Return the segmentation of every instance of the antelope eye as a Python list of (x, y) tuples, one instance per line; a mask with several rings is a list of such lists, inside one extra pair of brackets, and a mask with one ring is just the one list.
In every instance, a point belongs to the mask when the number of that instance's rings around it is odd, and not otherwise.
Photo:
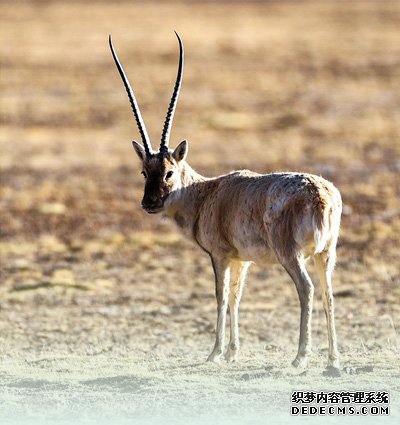
[(141, 172), (141, 174), (145, 177), (143, 178), (147, 178), (147, 173), (144, 171)]
[(173, 173), (173, 171), (168, 171), (166, 174), (165, 179), (170, 179), (172, 177)]

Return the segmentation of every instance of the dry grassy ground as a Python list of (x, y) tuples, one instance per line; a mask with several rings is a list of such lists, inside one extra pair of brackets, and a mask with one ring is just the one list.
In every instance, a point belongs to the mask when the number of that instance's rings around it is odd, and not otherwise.
[[(400, 130), (400, 4), (394, 1), (225, 3), (47, 2), (1, 2), (0, 6), (1, 214), (0, 357), (0, 421), (24, 423), (156, 423), (215, 422), (265, 423), (272, 414), (276, 422), (288, 421), (291, 389), (385, 389), (391, 391), (391, 415), (384, 423), (394, 423), (400, 414), (399, 326), (400, 322), (399, 242), (400, 228), (399, 176)], [(303, 376), (289, 366), (297, 347), (299, 308), (294, 287), (282, 269), (256, 265), (251, 269), (241, 311), (242, 361), (236, 364), (211, 365), (203, 363), (213, 343), (215, 309), (212, 269), (204, 254), (181, 237), (171, 224), (140, 211), (142, 179), (129, 140), (138, 137), (130, 109), (106, 42), (110, 32), (135, 90), (152, 139), (157, 143), (176, 72), (178, 49), (173, 30), (179, 31), (187, 48), (184, 84), (172, 134), (173, 145), (185, 137), (190, 141), (189, 162), (204, 175), (214, 175), (240, 167), (257, 171), (300, 170), (323, 175), (341, 190), (345, 206), (335, 281), (337, 327), (343, 366), (366, 369), (334, 380), (320, 377), (326, 357), (327, 339), (319, 285), (316, 290), (313, 333), (315, 349), (309, 372)]]

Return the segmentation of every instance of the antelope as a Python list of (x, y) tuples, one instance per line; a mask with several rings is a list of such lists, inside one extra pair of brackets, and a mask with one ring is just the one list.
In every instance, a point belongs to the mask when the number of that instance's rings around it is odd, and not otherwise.
[(334, 303), (332, 285), (332, 273), (334, 269), (342, 206), (340, 193), (333, 184), (319, 176), (305, 173), (289, 172), (277, 172), (263, 175), (246, 170), (235, 171), (216, 177), (210, 178), (200, 175), (186, 162), (188, 143), (184, 140), (173, 150), (169, 148), (170, 133), (182, 82), (184, 62), (184, 46), (177, 32), (180, 54), (177, 76), (164, 124), (158, 151), (153, 150), (135, 95), (116, 53), (110, 35), (109, 44), (112, 55), (126, 90), (143, 144), (133, 141), (133, 146), (142, 166), (142, 171), (145, 181), (141, 206), (149, 214), (161, 213), (174, 221), (184, 234), (210, 256), (215, 276), (215, 285), (217, 305), (217, 320), (215, 345), (207, 360), (218, 363), (224, 353), (226, 320), (228, 307), (230, 316), (230, 341), (225, 355), (226, 361), (237, 361), (239, 349), (239, 307), (248, 268), (253, 261), (262, 264), (281, 263), (295, 284), (301, 307), (298, 351), (292, 366), (305, 368), (311, 352), (311, 325), (314, 287), (306, 269), (306, 259), (313, 258), (322, 287), (324, 309), (326, 317), (329, 348), (328, 355), (328, 368), (339, 370), (339, 357), (334, 319)]

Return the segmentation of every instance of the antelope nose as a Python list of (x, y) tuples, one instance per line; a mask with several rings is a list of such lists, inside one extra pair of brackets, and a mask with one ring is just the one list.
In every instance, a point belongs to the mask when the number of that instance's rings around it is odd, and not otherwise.
[(146, 198), (143, 198), (142, 203), (141, 203), (144, 208), (153, 206), (155, 204), (158, 202), (158, 197), (155, 195), (148, 195), (150, 196), (146, 196)]

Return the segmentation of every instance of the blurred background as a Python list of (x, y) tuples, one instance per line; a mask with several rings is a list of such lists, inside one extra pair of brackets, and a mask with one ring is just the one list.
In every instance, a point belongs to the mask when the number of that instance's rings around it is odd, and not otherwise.
[[(114, 44), (135, 91), (154, 147), (158, 144), (178, 65), (178, 46), (173, 30), (179, 31), (185, 45), (186, 59), (183, 85), (171, 136), (171, 146), (186, 138), (189, 142), (189, 163), (200, 173), (210, 177), (243, 167), (262, 173), (286, 170), (312, 172), (332, 181), (343, 194), (344, 210), (335, 281), (340, 349), (346, 360), (356, 353), (393, 366), (392, 355), (399, 355), (399, 250), (400, 222), (399, 181), (400, 162), (400, 3), (396, 1), (159, 1), (2, 1), (0, 5), (0, 121), (1, 225), (0, 346), (4, 356), (34, 356), (50, 346), (53, 352), (75, 351), (85, 353), (88, 345), (112, 351), (141, 342), (144, 351), (162, 343), (165, 350), (180, 346), (200, 349), (201, 360), (212, 346), (215, 309), (213, 279), (208, 257), (182, 238), (173, 225), (158, 217), (146, 215), (140, 208), (143, 180), (130, 141), (139, 137), (128, 100), (109, 51), (108, 35), (112, 33)], [(287, 360), (296, 352), (299, 307), (296, 293), (286, 274), (279, 268), (253, 267), (242, 305), (242, 338), (246, 347), (262, 347)], [(326, 330), (317, 284), (315, 331), (317, 352), (325, 359)]]
[[(187, 137), (190, 143), (190, 163), (203, 174), (214, 175), (236, 168), (249, 168), (262, 173), (278, 170), (301, 170), (323, 175), (339, 186), (345, 201), (344, 240), (359, 238), (370, 251), (378, 238), (395, 239), (394, 229), (398, 215), (396, 174), (398, 170), (400, 102), (399, 85), (399, 4), (394, 1), (333, 2), (328, 1), (250, 2), (140, 2), (134, 1), (66, 2), (42, 1), (1, 2), (1, 127), (2, 217), (1, 236), (7, 240), (17, 237), (27, 239), (50, 233), (64, 240), (153, 228), (161, 223), (140, 211), (142, 184), (137, 161), (129, 142), (139, 136), (124, 89), (111, 59), (107, 38), (110, 33), (133, 86), (154, 145), (158, 144), (176, 73), (178, 48), (173, 29), (179, 31), (187, 48), (184, 83), (173, 129), (172, 145)], [(370, 221), (380, 221), (378, 229)]]

